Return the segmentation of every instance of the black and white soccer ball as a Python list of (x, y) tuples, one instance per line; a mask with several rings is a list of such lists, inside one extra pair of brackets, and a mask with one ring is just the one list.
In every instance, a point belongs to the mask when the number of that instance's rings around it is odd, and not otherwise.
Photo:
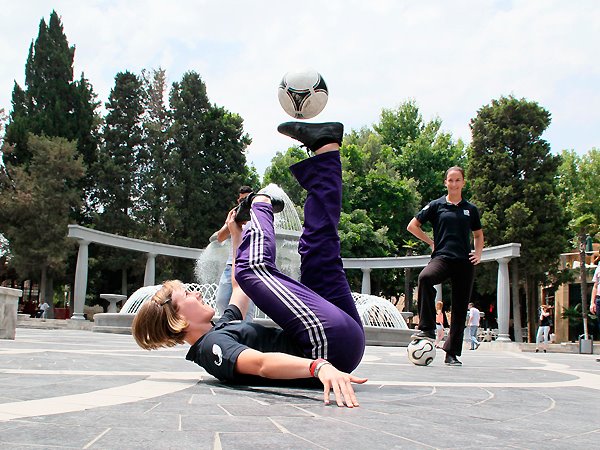
[(413, 364), (422, 366), (426, 366), (430, 364), (434, 360), (436, 353), (436, 349), (434, 345), (430, 340), (426, 339), (413, 339), (409, 344), (407, 350), (408, 358)]
[(323, 110), (327, 103), (328, 99), (328, 88), (322, 76), (315, 69), (303, 69), (287, 72), (283, 77), (279, 85), (278, 94), (279, 102), (286, 113), (297, 119), (309, 119), (315, 117)]

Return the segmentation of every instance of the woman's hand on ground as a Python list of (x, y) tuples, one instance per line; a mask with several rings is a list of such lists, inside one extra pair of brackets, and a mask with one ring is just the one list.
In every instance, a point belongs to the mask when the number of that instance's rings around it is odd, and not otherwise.
[(324, 386), (324, 400), (325, 404), (330, 404), (330, 391), (333, 390), (338, 407), (346, 406), (350, 408), (360, 406), (353, 390), (352, 383), (364, 384), (368, 378), (361, 378), (340, 371), (330, 364), (326, 364), (319, 370), (318, 377)]

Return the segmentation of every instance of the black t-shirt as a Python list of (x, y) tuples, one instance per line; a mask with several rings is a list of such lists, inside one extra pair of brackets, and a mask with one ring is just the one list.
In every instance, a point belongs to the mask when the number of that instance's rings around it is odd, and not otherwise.
[(552, 319), (551, 315), (545, 316), (541, 315), (540, 318), (540, 326), (551, 326), (552, 324)]
[(229, 305), (215, 326), (204, 335), (192, 346), (186, 355), (186, 359), (194, 362), (204, 368), (207, 372), (220, 380), (241, 383), (256, 384), (261, 377), (237, 374), (234, 369), (239, 354), (245, 349), (250, 348), (263, 352), (281, 352), (303, 357), (304, 355), (289, 334), (281, 329), (268, 327), (253, 323), (241, 322), (242, 315), (239, 309), (234, 305)]
[(472, 232), (482, 229), (479, 213), (475, 205), (463, 199), (456, 205), (447, 201), (445, 195), (427, 204), (415, 217), (422, 224), (428, 222), (432, 224), (434, 236), (434, 250), (432, 257), (439, 257), (450, 259), (468, 260), (471, 249), (470, 237)]

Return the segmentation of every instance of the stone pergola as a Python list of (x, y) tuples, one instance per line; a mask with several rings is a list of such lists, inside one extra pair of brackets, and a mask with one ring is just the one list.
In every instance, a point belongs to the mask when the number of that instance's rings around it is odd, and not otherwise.
[[(152, 242), (120, 236), (95, 230), (76, 225), (68, 225), (68, 236), (79, 241), (79, 248), (75, 275), (74, 296), (74, 311), (72, 319), (84, 320), (83, 312), (87, 287), (88, 267), (88, 248), (90, 243), (95, 243), (145, 253), (147, 258), (144, 281), (144, 286), (155, 285), (155, 259), (157, 255), (163, 255), (198, 260), (204, 249), (182, 247)], [(508, 263), (513, 258), (520, 257), (520, 243), (511, 243), (494, 247), (484, 248), (481, 261), (486, 262), (494, 261), (498, 263), (497, 295), (498, 341), (510, 341), (509, 333), (510, 300)], [(397, 269), (426, 267), (430, 259), (430, 255), (419, 256), (372, 258), (343, 258), (344, 269), (361, 269), (363, 274), (361, 293), (370, 295), (370, 272), (375, 269)]]
[[(511, 259), (520, 256), (520, 243), (510, 243), (502, 245), (483, 249), (481, 262), (497, 261), (498, 265), (497, 292), (498, 341), (510, 341), (509, 332), (510, 302), (510, 286), (508, 264)], [(417, 268), (425, 267), (431, 259), (429, 255), (422, 256), (368, 258), (343, 258), (344, 269), (359, 269), (363, 272), (361, 293), (371, 294), (370, 274), (373, 269), (394, 269)]]
[(83, 313), (87, 288), (88, 268), (88, 249), (90, 243), (94, 243), (129, 250), (141, 252), (146, 254), (146, 263), (144, 281), (144, 286), (155, 285), (155, 259), (157, 255), (161, 255), (198, 260), (203, 251), (202, 249), (192, 248), (163, 244), (120, 236), (91, 229), (77, 225), (68, 225), (68, 237), (78, 240), (79, 246), (75, 275), (74, 292), (74, 312), (71, 319), (85, 320)]

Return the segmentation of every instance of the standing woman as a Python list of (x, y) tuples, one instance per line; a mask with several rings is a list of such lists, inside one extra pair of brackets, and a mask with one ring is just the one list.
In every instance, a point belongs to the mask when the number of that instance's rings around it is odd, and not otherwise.
[(551, 315), (550, 308), (546, 305), (542, 305), (539, 320), (539, 325), (536, 338), (536, 344), (535, 353), (539, 352), (540, 344), (542, 342), (542, 349), (545, 354), (548, 348), (550, 327), (551, 321)]
[[(429, 203), (413, 218), (407, 227), (408, 231), (431, 247), (432, 251), (431, 262), (420, 272), (418, 286), (419, 330), (413, 337), (435, 340), (436, 323), (434, 306), (436, 294), (435, 286), (450, 278), (452, 289), (451, 321), (449, 335), (442, 349), (446, 352), (445, 364), (457, 366), (463, 365), (457, 358), (462, 352), (462, 343), (468, 303), (471, 295), (474, 277), (474, 266), (480, 262), (484, 243), (484, 238), (478, 210), (474, 205), (462, 198), (462, 190), (465, 184), (463, 168), (455, 166), (447, 170), (444, 183), (447, 188), (447, 194)], [(433, 241), (422, 229), (422, 224), (430, 222), (433, 228)], [(470, 235), (473, 234), (474, 251), (471, 250)]]

